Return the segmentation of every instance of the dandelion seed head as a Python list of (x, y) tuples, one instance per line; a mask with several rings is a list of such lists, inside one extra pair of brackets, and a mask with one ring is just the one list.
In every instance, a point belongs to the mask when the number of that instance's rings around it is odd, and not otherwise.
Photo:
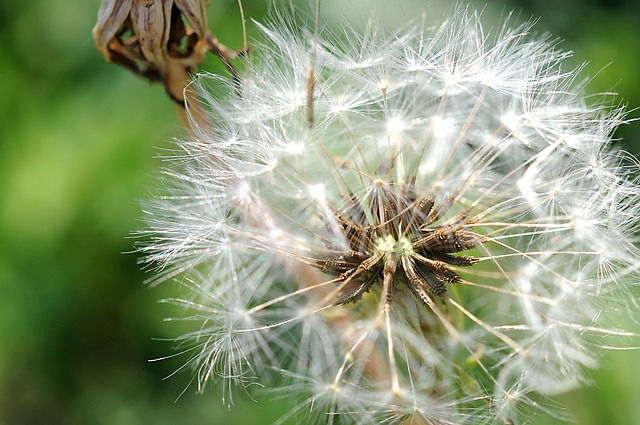
[(603, 338), (629, 336), (608, 321), (608, 311), (632, 313), (631, 287), (637, 283), (640, 260), (638, 237), (638, 161), (612, 147), (611, 134), (625, 118), (622, 110), (587, 103), (573, 83), (579, 70), (567, 70), (563, 62), (568, 56), (547, 40), (530, 36), (530, 25), (514, 26), (508, 21), (491, 34), (482, 29), (476, 12), (461, 7), (441, 26), (425, 27), (425, 18), (389, 32), (373, 21), (361, 33), (346, 24), (332, 32), (297, 31), (292, 16), (278, 14), (269, 25), (258, 25), (264, 36), (248, 61), (248, 77), (238, 89), (221, 77), (199, 76), (191, 86), (208, 107), (213, 130), (197, 125), (192, 140), (183, 141), (166, 174), (167, 194), (156, 200), (149, 216), (148, 242), (140, 248), (147, 262), (157, 266), (158, 280), (176, 278), (193, 288), (184, 303), (199, 329), (179, 339), (190, 348), (200, 390), (210, 381), (224, 383), (226, 394), (253, 381), (268, 387), (284, 380), (281, 391), (299, 400), (290, 414), (315, 423), (515, 423), (531, 409), (552, 415), (543, 399), (587, 382), (586, 371), (594, 367)]

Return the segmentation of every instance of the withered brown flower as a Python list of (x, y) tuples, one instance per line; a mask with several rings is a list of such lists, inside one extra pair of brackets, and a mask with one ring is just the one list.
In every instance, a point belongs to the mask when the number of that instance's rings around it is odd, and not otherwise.
[(235, 53), (228, 50), (215, 39), (209, 31), (206, 10), (209, 0), (103, 0), (98, 13), (98, 19), (93, 31), (93, 38), (100, 53), (110, 62), (123, 66), (146, 79), (163, 83), (168, 95), (177, 102), (182, 104), (184, 100), (182, 92), (189, 80), (189, 76), (204, 59), (206, 51), (211, 51), (225, 60), (234, 57)]

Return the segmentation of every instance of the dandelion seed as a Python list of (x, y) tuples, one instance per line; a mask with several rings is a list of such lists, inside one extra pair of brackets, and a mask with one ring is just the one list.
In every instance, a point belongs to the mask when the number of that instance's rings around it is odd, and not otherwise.
[(565, 55), (546, 40), (529, 36), (529, 25), (512, 28), (508, 22), (492, 37), (483, 32), (476, 12), (459, 8), (440, 28), (425, 29), (422, 20), (389, 33), (372, 23), (362, 35), (346, 26), (337, 31), (347, 39), (329, 33), (318, 37), (294, 30), (289, 16), (277, 16), (269, 26), (259, 26), (267, 39), (256, 47), (241, 94), (224, 77), (200, 76), (192, 86), (208, 105), (215, 132), (199, 128), (194, 139), (180, 143), (181, 152), (165, 176), (170, 193), (158, 199), (149, 220), (149, 242), (139, 249), (159, 268), (157, 280), (178, 276), (193, 287), (191, 298), (181, 302), (193, 310), (198, 329), (180, 340), (191, 343), (199, 390), (210, 381), (224, 381), (227, 393), (254, 380), (300, 400), (290, 415), (306, 417), (306, 423), (409, 424), (516, 423), (532, 409), (551, 415), (543, 399), (584, 383), (586, 369), (595, 367), (599, 347), (632, 334), (612, 323), (610, 313), (631, 312), (630, 288), (637, 283), (640, 256), (635, 236), (640, 210), (636, 160), (611, 146), (611, 133), (625, 118), (620, 109), (586, 105), (580, 91), (571, 87), (576, 72), (564, 69)]

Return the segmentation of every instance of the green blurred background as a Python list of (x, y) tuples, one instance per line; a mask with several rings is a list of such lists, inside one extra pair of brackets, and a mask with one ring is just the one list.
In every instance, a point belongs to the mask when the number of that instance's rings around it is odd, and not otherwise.
[[(240, 393), (235, 408), (228, 412), (214, 386), (197, 396), (193, 385), (176, 401), (192, 376), (187, 372), (162, 380), (183, 364), (184, 357), (149, 364), (148, 360), (172, 354), (172, 343), (155, 340), (175, 336), (175, 328), (161, 320), (175, 312), (157, 300), (172, 295), (171, 284), (150, 289), (142, 283), (147, 276), (139, 270), (130, 231), (142, 228), (140, 201), (147, 199), (161, 163), (153, 158), (183, 133), (174, 108), (159, 86), (154, 86), (103, 60), (94, 49), (91, 33), (100, 1), (2, 0), (0, 8), (0, 425), (55, 424), (270, 424), (288, 409), (272, 399), (258, 404)], [(536, 29), (566, 40), (560, 46), (575, 51), (575, 64), (590, 60), (585, 74), (593, 77), (591, 92), (616, 91), (631, 108), (640, 108), (640, 11), (635, 0), (515, 0), (489, 3), (486, 21), (496, 22), (500, 14), (515, 8), (523, 18), (541, 17)], [(593, 372), (594, 385), (559, 398), (574, 413), (578, 424), (640, 424), (640, 351), (606, 352), (600, 370)], [(210, 10), (210, 27), (222, 42), (232, 47), (242, 47), (240, 19), (235, 0), (214, 0)], [(640, 124), (631, 124), (618, 131), (628, 151), (640, 153)], [(245, 0), (246, 15), (260, 20), (268, 8), (265, 0)], [(400, 11), (408, 17), (423, 2), (399, 0)], [(349, 1), (343, 10), (362, 10), (362, 1)], [(328, 17), (338, 2), (327, 0), (322, 6)], [(213, 71), (223, 70), (212, 58), (203, 67)], [(536, 418), (532, 423), (553, 424), (558, 421)]]

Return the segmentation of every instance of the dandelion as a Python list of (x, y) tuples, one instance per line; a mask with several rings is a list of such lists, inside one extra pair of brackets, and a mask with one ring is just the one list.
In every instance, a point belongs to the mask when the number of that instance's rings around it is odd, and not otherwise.
[(460, 8), (439, 27), (426, 27), (426, 17), (391, 32), (372, 22), (362, 34), (345, 24), (336, 33), (296, 30), (291, 16), (276, 16), (269, 26), (258, 25), (266, 41), (256, 44), (241, 90), (223, 76), (201, 75), (192, 86), (209, 110), (210, 125), (193, 120), (193, 138), (179, 143), (180, 152), (168, 161), (164, 193), (148, 211), (148, 242), (140, 248), (146, 261), (157, 266), (156, 280), (175, 279), (190, 289), (188, 296), (175, 301), (192, 310), (196, 329), (180, 339), (190, 354), (200, 391), (211, 381), (224, 385), (227, 404), (236, 388), (255, 383), (297, 400), (291, 415), (308, 423), (401, 424), (518, 423), (526, 410), (555, 414), (543, 400), (587, 382), (585, 371), (595, 366), (600, 347), (622, 344), (629, 333), (615, 319), (632, 311), (640, 258), (636, 237), (639, 211), (636, 159), (612, 147), (612, 133), (625, 119), (621, 108), (588, 105), (575, 81), (578, 70), (565, 70), (566, 53), (559, 52), (549, 40), (530, 36), (530, 24), (513, 28), (508, 22), (493, 35), (483, 32), (477, 12)]

